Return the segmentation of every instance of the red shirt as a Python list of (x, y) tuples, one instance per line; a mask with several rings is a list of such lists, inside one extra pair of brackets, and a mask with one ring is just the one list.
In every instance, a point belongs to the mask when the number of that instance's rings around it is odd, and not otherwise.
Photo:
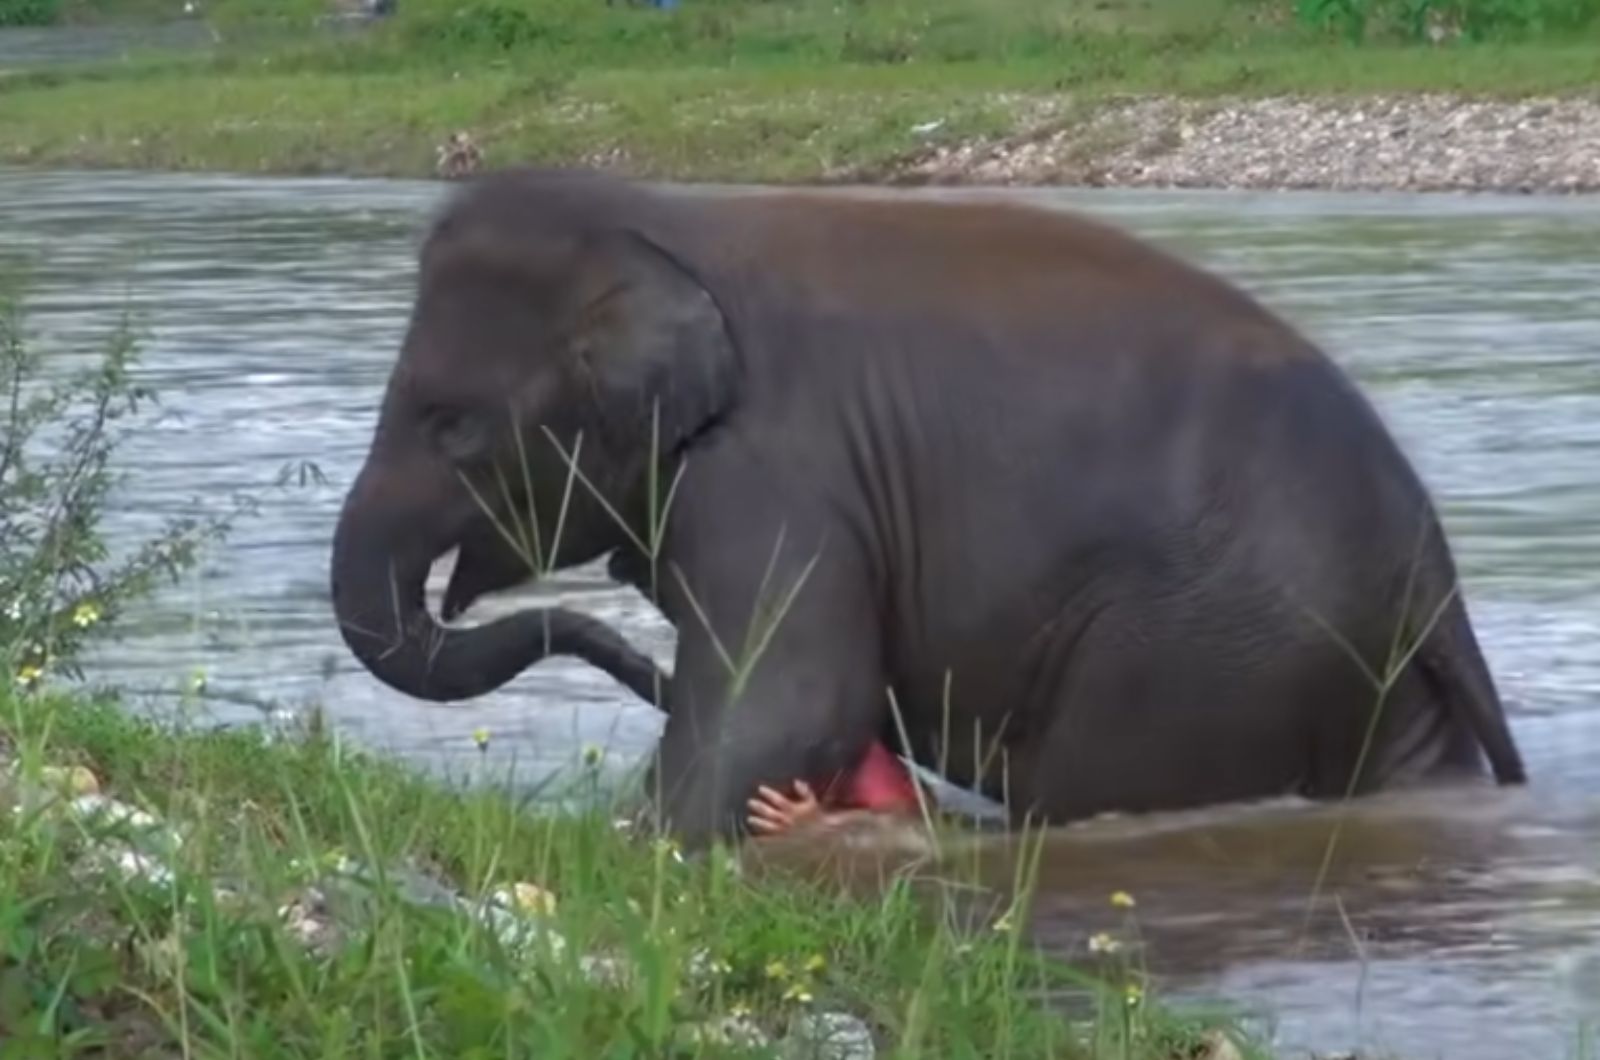
[(858, 764), (852, 769), (839, 772), (812, 786), (824, 807), (831, 810), (855, 809), (888, 812), (915, 812), (919, 806), (916, 784), (908, 768), (879, 741), (873, 741)]

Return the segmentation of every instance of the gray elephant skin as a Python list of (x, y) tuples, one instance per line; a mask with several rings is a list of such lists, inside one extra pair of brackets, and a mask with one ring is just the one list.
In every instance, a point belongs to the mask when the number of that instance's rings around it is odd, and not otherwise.
[[(847, 768), (874, 737), (1006, 805), (1013, 818), (1053, 822), (1287, 795), (1321, 799), (1418, 784), (1523, 784), (1525, 771), (1459, 589), (1452, 552), (1424, 484), (1354, 383), (1309, 339), (1228, 282), (1098, 220), (1018, 205), (791, 192), (734, 196), (652, 186), (581, 171), (506, 170), (469, 181), (439, 212), (421, 248), (416, 298), (367, 456), (336, 523), (331, 566), (334, 612), (347, 645), (375, 677), (414, 698), (452, 702), (490, 692), (551, 653), (583, 657), (667, 712), (646, 780), (663, 823), (689, 847), (742, 834), (744, 803), (757, 786)], [(469, 628), (449, 624), (476, 599), (556, 569), (601, 560), (658, 606), (678, 634), (670, 678), (606, 624), (565, 608), (533, 608)], [(457, 567), (437, 618), (423, 590), (433, 561), (458, 547)]]

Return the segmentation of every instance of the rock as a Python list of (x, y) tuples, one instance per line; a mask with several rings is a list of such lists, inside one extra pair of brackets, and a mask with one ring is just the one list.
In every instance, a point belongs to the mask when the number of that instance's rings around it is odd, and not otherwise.
[(871, 1030), (863, 1020), (850, 1014), (837, 1011), (803, 1012), (792, 1021), (780, 1053), (784, 1060), (875, 1060), (876, 1046)]
[(1202, 1037), (1202, 1050), (1193, 1060), (1243, 1060), (1243, 1055), (1237, 1045), (1221, 1030), (1212, 1030)]
[(497, 888), (491, 895), (491, 899), (503, 908), (518, 912), (549, 916), (554, 914), (556, 903), (554, 894), (532, 883), (519, 881), (510, 888)]
[(69, 805), (70, 811), (87, 827), (114, 834), (141, 851), (171, 856), (182, 846), (182, 838), (175, 830), (165, 826), (151, 814), (115, 799), (95, 793), (76, 796)]
[(763, 1030), (745, 1015), (729, 1015), (718, 1019), (690, 1025), (684, 1029), (686, 1039), (695, 1044), (730, 1045), (762, 1049), (770, 1044), (770, 1039)]
[(87, 858), (88, 866), (93, 870), (117, 874), (128, 882), (148, 885), (160, 888), (169, 888), (174, 881), (173, 873), (158, 859), (129, 847), (104, 845), (94, 847)]
[(308, 888), (300, 897), (279, 908), (278, 914), (289, 933), (314, 952), (324, 956), (330, 955), (342, 942), (342, 935), (331, 913), (325, 896), (316, 888)]
[(463, 899), (457, 905), (470, 914), (474, 913), (492, 929), (506, 948), (522, 956), (527, 956), (537, 948), (547, 947), (554, 956), (565, 952), (566, 939), (538, 918), (521, 915), (495, 905), (474, 906)]
[(82, 766), (60, 767), (45, 766), (40, 770), (41, 781), (58, 791), (68, 793), (73, 796), (97, 794), (101, 791), (98, 779), (93, 772)]

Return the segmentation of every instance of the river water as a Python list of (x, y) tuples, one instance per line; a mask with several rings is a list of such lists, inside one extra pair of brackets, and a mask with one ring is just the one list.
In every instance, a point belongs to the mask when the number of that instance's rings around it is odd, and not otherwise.
[[(218, 42), (218, 38), (206, 24), (196, 19), (182, 19), (158, 24), (121, 24), (63, 27), (0, 27), (0, 71), (62, 66), (75, 63), (124, 61), (144, 56), (173, 54), (208, 49)], [(175, 13), (182, 3), (173, 2)]]
[[(1051, 207), (1091, 209), (1234, 277), (1316, 337), (1363, 383), (1437, 495), (1458, 554), (1467, 596), (1534, 779), (1526, 793), (1376, 800), (1348, 812), (1321, 913), (1303, 935), (1303, 913), (1335, 815), (1305, 807), (1226, 810), (1072, 829), (1048, 844), (1033, 932), (1046, 945), (1076, 955), (1087, 933), (1109, 926), (1108, 891), (1130, 889), (1161, 989), (1271, 1012), (1282, 1047), (1463, 1060), (1578, 1056), (1583, 1025), (1600, 1017), (1600, 637), (1600, 203), (1573, 199), (1140, 191), (1004, 191)], [(473, 762), (473, 728), (491, 730), (490, 758), (542, 774), (571, 763), (583, 743), (605, 744), (613, 767), (633, 763), (658, 736), (660, 719), (605, 678), (570, 661), (550, 661), (485, 699), (450, 708), (410, 702), (374, 683), (344, 652), (329, 615), (326, 556), (338, 502), (360, 463), (408, 310), (416, 237), (443, 188), (434, 183), (0, 171), (0, 255), (35, 255), (31, 331), (59, 370), (85, 362), (128, 307), (146, 326), (141, 375), (161, 392), (166, 410), (121, 451), (130, 474), (109, 524), (121, 544), (198, 505), (218, 509), (233, 490), (259, 490), (288, 462), (315, 460), (329, 481), (272, 495), (200, 569), (140, 611), (122, 638), (97, 652), (92, 677), (133, 687), (153, 706), (169, 705), (197, 667), (209, 678), (205, 709), (221, 724), (260, 721), (268, 704), (322, 703), (340, 729), (359, 741), (450, 771)], [(607, 618), (667, 663), (672, 634), (639, 598), (587, 570), (478, 609), (482, 615), (553, 597)]]

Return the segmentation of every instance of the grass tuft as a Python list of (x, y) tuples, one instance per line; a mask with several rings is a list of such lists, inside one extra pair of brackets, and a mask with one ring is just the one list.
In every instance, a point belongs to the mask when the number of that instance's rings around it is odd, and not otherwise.
[[(0, 981), (0, 1032), (27, 1056), (767, 1056), (827, 1017), (869, 1030), (886, 1056), (1159, 1057), (1202, 1055), (1201, 1027), (1162, 1014), (1139, 977), (1102, 983), (1034, 952), (1020, 931), (1025, 894), (972, 890), (923, 871), (903, 872), (868, 890), (717, 849), (703, 859), (682, 859), (669, 842), (638, 832), (626, 801), (603, 801), (558, 814), (492, 782), (449, 786), (345, 746), (320, 727), (272, 737), (263, 729), (203, 730), (131, 715), (109, 699), (3, 691), (0, 703)], [(113, 828), (47, 796), (67, 770), (149, 818)], [(1098, 1014), (1068, 1020), (1049, 995), (1098, 999)], [(533, 911), (497, 908), (494, 896), (519, 888)], [(767, 1039), (758, 1049), (739, 1037), (753, 1027)]]

